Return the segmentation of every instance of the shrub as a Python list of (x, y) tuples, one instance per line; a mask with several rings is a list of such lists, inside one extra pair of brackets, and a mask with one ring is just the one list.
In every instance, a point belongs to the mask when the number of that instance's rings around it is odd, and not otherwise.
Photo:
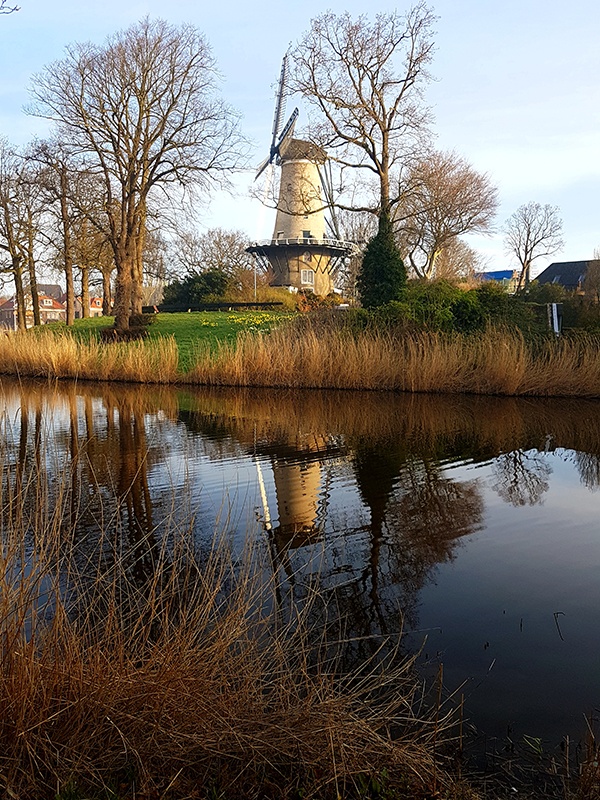
[(529, 286), (525, 296), (526, 302), (543, 303), (564, 302), (568, 296), (564, 287), (558, 284), (549, 283), (541, 284), (534, 280)]
[(452, 304), (451, 309), (454, 319), (454, 329), (466, 333), (483, 329), (486, 323), (486, 314), (475, 291), (469, 291), (464, 293)]
[(385, 214), (380, 217), (378, 232), (368, 243), (357, 280), (357, 287), (362, 305), (367, 308), (375, 308), (399, 299), (406, 282), (406, 271), (399, 251), (394, 240), (392, 225), (390, 218)]
[(213, 268), (199, 274), (189, 274), (181, 281), (175, 281), (164, 288), (163, 304), (167, 306), (191, 306), (222, 298), (229, 287), (229, 278), (223, 271)]

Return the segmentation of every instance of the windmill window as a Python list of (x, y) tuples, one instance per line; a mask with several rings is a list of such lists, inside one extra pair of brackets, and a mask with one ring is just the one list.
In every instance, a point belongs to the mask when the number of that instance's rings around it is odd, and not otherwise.
[(302, 284), (311, 285), (309, 286), (314, 286), (314, 271), (309, 269), (302, 269), (301, 272), (301, 280)]
[(311, 238), (311, 234), (310, 230), (303, 230), (302, 234), (303, 238)]
[(278, 231), (277, 234), (277, 239), (282, 239), (284, 236), (284, 231)]
[(313, 261), (312, 260), (312, 255), (309, 251), (305, 251), (303, 254), (303, 260), (307, 262)]

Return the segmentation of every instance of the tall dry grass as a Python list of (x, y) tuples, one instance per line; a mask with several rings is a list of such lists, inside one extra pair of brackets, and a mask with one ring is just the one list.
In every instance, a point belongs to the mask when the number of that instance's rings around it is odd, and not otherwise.
[(600, 397), (600, 341), (592, 336), (578, 339), (546, 339), (530, 344), (516, 331), (489, 330), (478, 336), (453, 335), (425, 332), (407, 334), (401, 338), (387, 334), (365, 332), (354, 336), (340, 330), (314, 329), (306, 326), (299, 330), (286, 326), (277, 329), (268, 336), (241, 335), (236, 345), (224, 345), (213, 355), (204, 354), (186, 377), (187, 381), (210, 385), (379, 390), (420, 392)]
[(365, 331), (354, 335), (340, 327), (309, 323), (301, 325), (285, 324), (268, 334), (240, 333), (236, 343), (199, 347), (193, 367), (185, 373), (178, 370), (178, 350), (173, 338), (143, 342), (121, 343), (80, 342), (68, 332), (45, 331), (10, 334), (0, 337), (0, 373), (31, 377), (68, 378), (149, 383), (288, 388), (312, 388), (507, 395), (600, 397), (600, 338), (592, 336), (528, 341), (517, 331), (490, 329), (478, 335), (415, 332), (398, 335)]
[(63, 378), (150, 383), (173, 383), (177, 377), (178, 359), (177, 346), (172, 338), (148, 342), (140, 341), (105, 344), (95, 340), (84, 342), (77, 339), (68, 331), (62, 332), (42, 328), (33, 332), (17, 332), (0, 335), (0, 373), (31, 377)]
[[(439, 717), (420, 718), (418, 688), (409, 663), (396, 652), (361, 665), (353, 674), (339, 674), (339, 642), (330, 641), (322, 624), (324, 599), (315, 593), (303, 608), (276, 605), (259, 553), (248, 549), (243, 560), (233, 556), (225, 538), (208, 553), (198, 553), (186, 527), (157, 531), (128, 544), (117, 518), (106, 520), (102, 541), (80, 539), (69, 503), (69, 480), (49, 503), (40, 464), (17, 482), (7, 477), (2, 490), (2, 546), (0, 550), (0, 785), (3, 796), (14, 798), (89, 797), (111, 789), (113, 797), (334, 798), (362, 797), (370, 781), (383, 778), (398, 797), (425, 797), (442, 788), (454, 797), (452, 780), (436, 766), (434, 754), (443, 724)], [(30, 506), (23, 503), (25, 493), (38, 499)]]

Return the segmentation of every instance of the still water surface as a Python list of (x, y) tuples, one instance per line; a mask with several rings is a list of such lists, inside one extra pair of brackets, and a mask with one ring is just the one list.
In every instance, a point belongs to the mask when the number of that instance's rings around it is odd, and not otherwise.
[(34, 461), (42, 462), (57, 487), (69, 467), (73, 513), (88, 535), (111, 523), (114, 504), (124, 507), (130, 536), (160, 530), (164, 519), (191, 519), (198, 542), (210, 542), (216, 530), (228, 530), (241, 549), (248, 536), (258, 540), (268, 554), (282, 594), (301, 596), (316, 582), (350, 612), (356, 641), (405, 632), (406, 649), (420, 650), (419, 664), (431, 676), (443, 662), (445, 688), (465, 693), (465, 714), (485, 736), (535, 736), (554, 747), (566, 734), (579, 739), (585, 731), (584, 717), (600, 710), (600, 402), (349, 393), (181, 390), (98, 385), (22, 383), (1, 379), (4, 481), (17, 481)]

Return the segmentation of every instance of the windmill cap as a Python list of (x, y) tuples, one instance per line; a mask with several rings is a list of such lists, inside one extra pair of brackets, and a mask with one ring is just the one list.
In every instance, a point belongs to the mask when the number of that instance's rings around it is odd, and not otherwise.
[(292, 138), (282, 144), (280, 152), (280, 157), (281, 161), (306, 160), (316, 163), (324, 163), (327, 159), (326, 152), (319, 146), (311, 142)]

